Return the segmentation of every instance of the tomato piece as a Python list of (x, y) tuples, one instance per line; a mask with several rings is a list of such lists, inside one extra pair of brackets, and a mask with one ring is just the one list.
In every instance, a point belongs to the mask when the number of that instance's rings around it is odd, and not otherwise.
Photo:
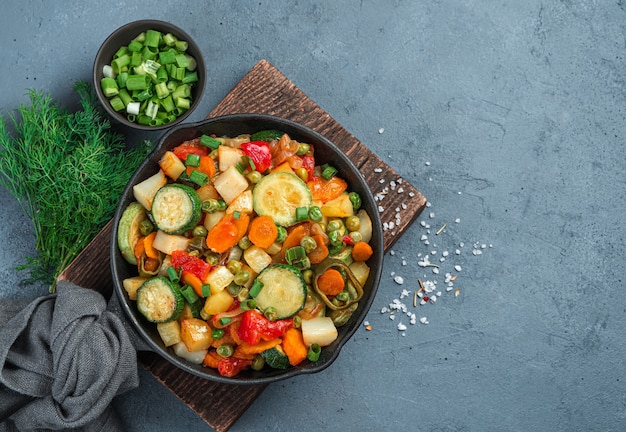
[(186, 141), (174, 148), (172, 151), (182, 162), (185, 162), (188, 154), (195, 154), (201, 156), (209, 156), (209, 149), (201, 144), (200, 145), (200, 140), (201, 139), (197, 138), (192, 140)]
[(268, 340), (274, 339), (283, 335), (289, 328), (293, 327), (293, 319), (287, 319), (272, 321), (268, 320), (263, 314), (256, 310), (247, 310), (243, 315), (237, 332), (240, 339), (252, 345), (259, 343), (261, 339)]
[(306, 169), (308, 174), (308, 179), (313, 179), (314, 175), (315, 160), (313, 156), (308, 154), (303, 156), (302, 157), (302, 167)]
[(221, 376), (230, 377), (234, 376), (251, 365), (252, 361), (250, 360), (231, 357), (227, 357), (220, 360), (218, 364), (218, 372)]
[(202, 281), (206, 279), (211, 269), (211, 265), (204, 260), (198, 257), (190, 255), (185, 251), (179, 250), (171, 252), (171, 260), (172, 266), (178, 271), (182, 268), (183, 271), (188, 272), (196, 276)]
[(324, 203), (338, 197), (342, 193), (347, 189), (347, 181), (335, 176), (328, 180), (317, 176), (310, 179), (307, 184), (312, 193), (313, 199), (322, 201)]
[(251, 159), (255, 166), (256, 171), (263, 173), (269, 169), (271, 165), (272, 157), (270, 148), (267, 142), (261, 141), (251, 141), (253, 142), (241, 143), (241, 148), (242, 152)]

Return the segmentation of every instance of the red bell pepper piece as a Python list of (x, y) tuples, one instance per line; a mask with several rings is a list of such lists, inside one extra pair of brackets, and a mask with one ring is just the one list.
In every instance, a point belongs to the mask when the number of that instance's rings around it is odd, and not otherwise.
[(226, 358), (222, 359), (218, 362), (218, 373), (222, 376), (228, 377), (232, 377), (236, 375), (241, 371), (245, 369), (251, 365), (252, 361), (250, 360), (231, 357)]
[(269, 144), (263, 141), (251, 141), (253, 142), (241, 143), (241, 148), (242, 152), (251, 159), (255, 166), (256, 171), (263, 173), (269, 169), (271, 165), (272, 157)]
[(185, 251), (181, 250), (172, 251), (171, 258), (172, 266), (178, 271), (182, 268), (183, 270), (192, 274), (199, 278), (203, 282), (208, 275), (211, 269), (211, 265), (202, 259), (198, 257), (190, 255)]
[(243, 314), (237, 333), (241, 339), (251, 345), (259, 343), (261, 339), (266, 340), (274, 339), (282, 336), (289, 328), (293, 327), (293, 319), (287, 319), (272, 321), (268, 320), (263, 314), (256, 310), (246, 310)]
[(313, 156), (308, 154), (303, 156), (302, 157), (302, 167), (306, 169), (308, 174), (308, 179), (312, 179), (314, 175), (315, 160)]

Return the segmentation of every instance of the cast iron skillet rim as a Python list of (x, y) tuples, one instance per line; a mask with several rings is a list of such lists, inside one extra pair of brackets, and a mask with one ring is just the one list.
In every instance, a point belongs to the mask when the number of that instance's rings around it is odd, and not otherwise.
[(208, 369), (206, 372), (178, 357), (169, 350), (156, 343), (144, 327), (145, 323), (141, 322), (137, 319), (130, 303), (126, 301), (121, 281), (117, 279), (119, 261), (121, 265), (126, 265), (117, 248), (117, 223), (127, 204), (127, 199), (132, 192), (132, 187), (147, 166), (155, 163), (169, 137), (182, 130), (193, 130), (196, 137), (199, 128), (206, 127), (212, 124), (247, 122), (264, 122), (264, 128), (282, 128), (298, 130), (303, 136), (310, 135), (312, 141), (316, 140), (325, 144), (343, 161), (359, 178), (361, 193), (366, 196), (364, 201), (375, 207), (373, 195), (360, 172), (346, 155), (324, 136), (294, 121), (265, 114), (229, 114), (192, 123), (184, 123), (170, 129), (160, 138), (156, 147), (134, 173), (123, 193), (114, 217), (110, 247), (111, 260), (110, 260), (115, 292), (127, 319), (132, 323), (132, 327), (152, 350), (180, 369), (199, 377), (213, 381), (227, 384), (248, 385), (267, 384), (300, 375), (320, 372), (330, 366), (337, 358), (342, 348), (361, 325), (372, 304), (379, 284), (383, 259), (383, 239), (381, 223), (377, 212), (369, 212), (373, 226), (373, 239), (378, 239), (374, 245), (375, 261), (372, 262), (370, 275), (371, 285), (370, 293), (366, 301), (359, 305), (358, 314), (352, 318), (356, 320), (337, 343), (325, 362), (308, 364), (304, 367), (292, 367), (285, 370), (269, 370), (261, 377), (231, 378), (213, 374)]

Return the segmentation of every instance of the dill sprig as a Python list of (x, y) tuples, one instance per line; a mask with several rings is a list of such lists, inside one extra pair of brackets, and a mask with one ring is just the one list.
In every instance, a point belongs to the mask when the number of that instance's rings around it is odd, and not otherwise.
[(121, 194), (130, 177), (140, 163), (153, 148), (149, 142), (127, 149), (122, 135), (112, 130), (110, 123), (98, 108), (93, 88), (85, 81), (78, 81), (73, 88), (80, 98), (81, 109), (71, 113), (61, 107), (49, 95), (29, 89), (30, 105), (18, 108), (17, 115), (8, 115), (15, 132), (10, 134), (5, 119), (0, 116), (0, 182), (17, 201), (33, 225), (36, 242), (36, 256), (26, 258), (26, 263), (19, 265), (16, 270), (29, 270), (29, 275), (22, 283), (43, 282), (50, 285), (50, 292), (54, 291), (57, 277), (112, 217)]

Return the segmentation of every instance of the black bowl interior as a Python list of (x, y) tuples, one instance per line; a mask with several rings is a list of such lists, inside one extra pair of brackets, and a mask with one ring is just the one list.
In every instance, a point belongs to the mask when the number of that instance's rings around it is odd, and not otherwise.
[[(103, 42), (96, 55), (93, 70), (93, 83), (99, 100), (106, 111), (115, 121), (132, 128), (142, 130), (153, 131), (168, 128), (180, 123), (188, 117), (197, 107), (204, 92), (206, 80), (206, 68), (203, 56), (200, 48), (190, 35), (180, 28), (170, 23), (157, 20), (141, 20), (129, 23), (117, 29)], [(119, 48), (126, 45), (140, 33), (150, 29), (160, 31), (164, 33), (171, 33), (179, 39), (188, 42), (188, 53), (194, 57), (197, 63), (198, 81), (192, 86), (192, 104), (188, 110), (171, 123), (159, 126), (146, 126), (128, 121), (124, 114), (114, 111), (101, 89), (100, 82), (103, 77), (103, 66), (109, 64)]]
[[(290, 121), (270, 116), (250, 114), (224, 116), (191, 124), (181, 125), (173, 128), (164, 134), (153, 153), (143, 162), (129, 182), (122, 196), (114, 217), (110, 248), (112, 269), (115, 291), (126, 314), (132, 325), (153, 350), (180, 368), (200, 377), (219, 382), (234, 384), (257, 384), (273, 382), (300, 374), (318, 372), (329, 366), (338, 356), (341, 348), (355, 332), (367, 314), (375, 295), (380, 280), (383, 258), (383, 241), (381, 225), (377, 207), (372, 194), (361, 174), (344, 153), (322, 136), (309, 129)], [(338, 328), (339, 336), (333, 344), (324, 348), (318, 361), (313, 363), (306, 360), (300, 366), (282, 370), (273, 370), (266, 368), (260, 372), (247, 370), (232, 378), (222, 377), (215, 370), (198, 365), (194, 365), (175, 355), (171, 349), (164, 347), (154, 325), (145, 321), (137, 311), (133, 301), (129, 300), (122, 284), (123, 279), (138, 274), (135, 266), (128, 264), (121, 255), (117, 246), (117, 225), (123, 211), (133, 199), (132, 186), (156, 173), (158, 169), (157, 163), (164, 152), (187, 140), (195, 138), (203, 134), (215, 134), (219, 136), (235, 136), (245, 133), (251, 133), (266, 129), (278, 129), (287, 133), (294, 139), (312, 144), (315, 150), (316, 164), (331, 162), (338, 170), (340, 174), (349, 184), (351, 189), (361, 194), (363, 205), (372, 219), (373, 233), (371, 244), (375, 253), (368, 263), (371, 268), (370, 276), (364, 290), (364, 295), (355, 314), (351, 318), (347, 324)]]

